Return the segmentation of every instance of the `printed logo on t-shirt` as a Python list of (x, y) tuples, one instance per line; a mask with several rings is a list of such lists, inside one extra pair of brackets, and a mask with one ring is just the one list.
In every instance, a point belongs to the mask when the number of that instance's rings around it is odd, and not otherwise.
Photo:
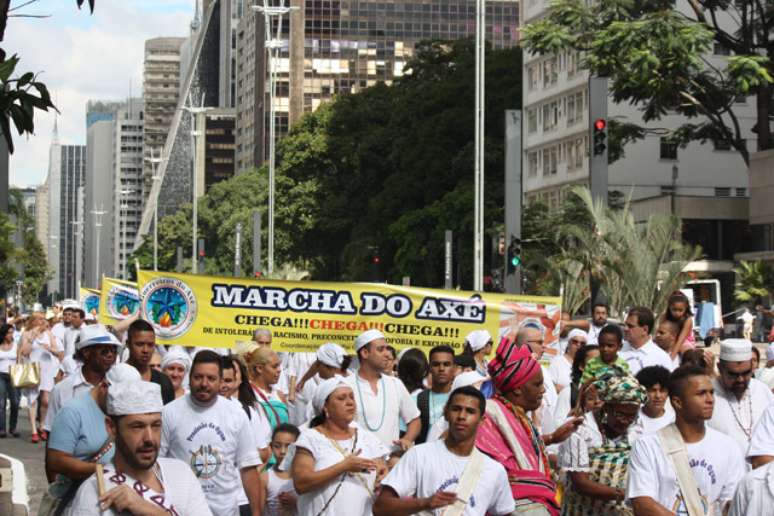
[[(455, 475), (441, 483), (437, 491), (439, 492), (448, 491), (451, 486), (459, 484), (459, 478)], [(471, 508), (475, 508), (476, 504), (475, 497), (472, 492), (468, 503)]]
[(204, 479), (210, 479), (217, 476), (224, 462), (220, 451), (216, 448), (210, 445), (204, 444), (197, 451), (192, 454), (190, 462), (191, 467), (197, 478)]
[[(678, 516), (689, 516), (688, 510), (681, 493), (678, 493), (676, 500), (672, 507), (672, 511)], [(707, 497), (703, 495), (699, 491), (699, 496), (702, 507), (702, 513), (706, 515), (709, 514), (709, 502)]]

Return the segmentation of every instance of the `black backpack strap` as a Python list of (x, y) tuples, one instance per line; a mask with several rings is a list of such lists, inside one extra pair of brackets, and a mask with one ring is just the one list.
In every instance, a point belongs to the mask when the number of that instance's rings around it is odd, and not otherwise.
[(430, 427), (430, 389), (425, 389), (418, 394), (417, 403), (420, 413), (421, 430), (416, 440), (416, 444), (421, 444), (426, 442)]

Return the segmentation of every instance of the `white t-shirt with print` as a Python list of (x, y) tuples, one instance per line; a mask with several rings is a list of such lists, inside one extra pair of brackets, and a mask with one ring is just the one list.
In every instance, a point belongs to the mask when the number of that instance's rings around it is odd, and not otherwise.
[(189, 393), (166, 405), (162, 411), (162, 430), (160, 455), (176, 458), (188, 463), (200, 482), (213, 514), (220, 516), (238, 516), (237, 500), (241, 487), (240, 469), (261, 465), (261, 461), (258, 452), (258, 441), (251, 424), (242, 408), (234, 402), (219, 396), (212, 406), (202, 407), (196, 404)]
[[(739, 453), (730, 453), (738, 448), (733, 439), (711, 428), (706, 427), (704, 439), (695, 443), (686, 443), (688, 458), (705, 510), (705, 514), (709, 514), (709, 507), (716, 513), (717, 507), (732, 499), (737, 486), (745, 473), (743, 461)], [(680, 493), (679, 486), (671, 458), (667, 457), (664, 451), (658, 433), (643, 436), (635, 442), (630, 456), (627, 498), (649, 497), (679, 516), (688, 514)]]
[[(297, 502), (297, 512), (301, 515), (337, 516), (345, 514), (368, 516), (372, 514), (374, 486), (376, 476), (375, 472), (340, 475), (321, 488), (299, 495)], [(359, 449), (360, 457), (370, 459), (385, 459), (390, 451), (375, 435), (358, 425), (354, 425), (357, 441), (353, 438), (346, 440), (336, 441), (336, 445), (327, 437), (314, 428), (303, 430), (298, 439), (290, 448), (288, 456), (293, 457), (299, 448), (307, 450), (314, 458), (314, 470), (319, 471), (332, 466), (344, 460), (346, 456)], [(321, 512), (326, 505), (325, 511)]]
[(628, 341), (624, 342), (621, 352), (619, 352), (619, 357), (623, 358), (628, 364), (630, 369), (630, 374), (634, 376), (642, 369), (646, 367), (658, 365), (666, 368), (671, 372), (676, 368), (669, 354), (656, 345), (652, 340), (650, 340), (638, 349), (632, 346)]
[[(108, 491), (120, 485), (127, 484), (145, 500), (165, 509), (169, 514), (192, 516), (213, 516), (198, 481), (186, 463), (176, 459), (159, 457), (157, 461), (163, 492), (159, 493), (127, 475), (116, 472), (112, 463), (104, 467), (105, 490)], [(119, 513), (111, 509), (100, 511), (98, 507), (98, 493), (96, 475), (92, 475), (79, 488), (72, 503), (64, 512), (65, 516), (119, 516)], [(120, 515), (127, 514), (121, 511)]]
[(357, 413), (356, 420), (359, 425), (373, 432), (388, 448), (393, 446), (393, 442), (399, 439), (399, 422), (401, 418), (407, 423), (412, 421), (420, 416), (419, 409), (402, 382), (396, 377), (383, 374), (377, 384), (378, 392), (374, 393), (369, 382), (363, 379), (356, 373), (345, 378), (346, 382), (350, 385), (354, 393)]
[[(429, 497), (439, 491), (448, 491), (455, 492), (460, 488), (459, 481), (470, 459), (450, 452), (444, 440), (440, 440), (415, 446), (406, 453), (382, 482), (382, 486), (390, 486), (399, 497)], [(487, 456), (484, 456), (481, 474), (475, 486), (463, 513), (466, 516), (502, 515), (511, 513), (515, 508), (509, 483), (503, 466)], [(440, 508), (433, 511), (436, 516), (440, 516), (446, 508)]]

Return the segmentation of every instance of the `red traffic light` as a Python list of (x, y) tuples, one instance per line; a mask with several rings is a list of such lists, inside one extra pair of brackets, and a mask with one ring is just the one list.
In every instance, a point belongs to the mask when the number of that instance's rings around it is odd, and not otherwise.
[(606, 129), (607, 124), (605, 119), (596, 119), (594, 123), (594, 128), (598, 131), (602, 131)]
[(376, 256), (372, 257), (372, 263), (374, 264), (378, 264), (382, 261), (381, 260), (379, 256)]

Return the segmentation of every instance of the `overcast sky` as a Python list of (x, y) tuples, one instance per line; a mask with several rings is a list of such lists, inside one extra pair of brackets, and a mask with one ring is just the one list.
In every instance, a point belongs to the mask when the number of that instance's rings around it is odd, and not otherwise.
[[(144, 46), (145, 39), (162, 36), (187, 36), (195, 0), (97, 0), (94, 14), (90, 16), (88, 9), (78, 10), (76, 0), (41, 0), (16, 12), (27, 14), (51, 14), (50, 19), (10, 18), (3, 45), (9, 56), (15, 53), (21, 58), (16, 75), (29, 71), (40, 72), (39, 80), (47, 84), (61, 112), (58, 119), (60, 141), (64, 144), (85, 144), (85, 109), (87, 100), (119, 100), (128, 97), (130, 91), (137, 96), (141, 95)], [(54, 122), (54, 114), (35, 111), (35, 135), (29, 138), (18, 136), (13, 128), (16, 149), (10, 161), (10, 184), (16, 186), (34, 186), (42, 183), (47, 175), (48, 153)], [(12, 0), (12, 6), (22, 4), (25, 0)]]

